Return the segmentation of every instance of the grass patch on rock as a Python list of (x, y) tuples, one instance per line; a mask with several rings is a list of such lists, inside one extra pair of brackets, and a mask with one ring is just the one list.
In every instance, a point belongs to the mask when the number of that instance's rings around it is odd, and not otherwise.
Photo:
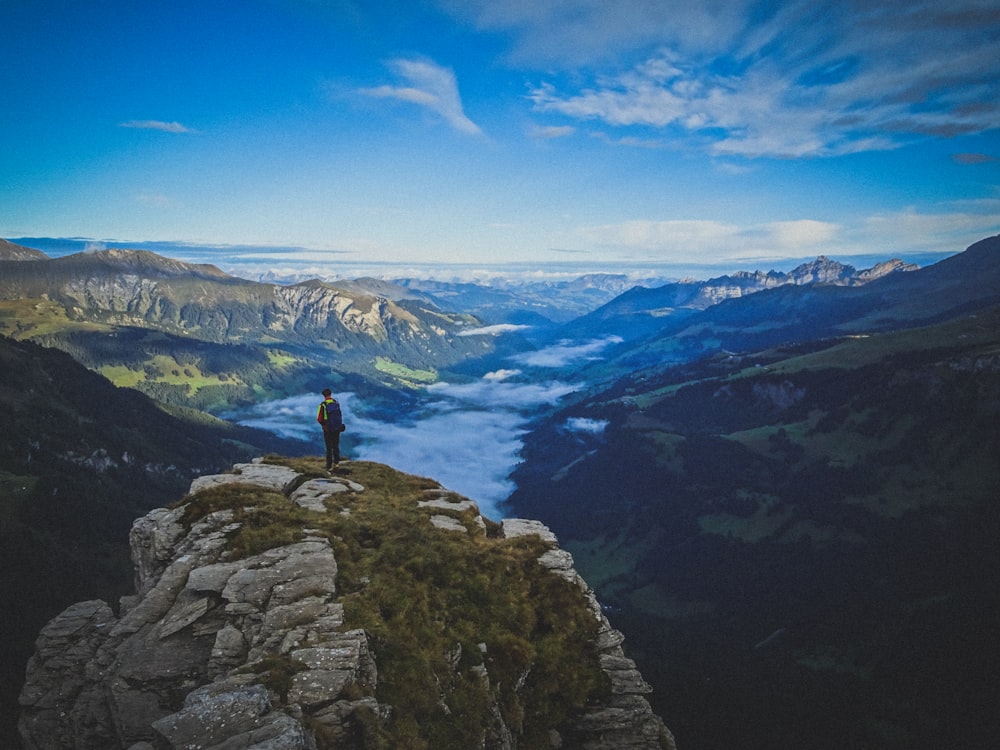
[[(542, 567), (537, 558), (552, 546), (536, 536), (501, 538), (497, 523), (481, 522), (473, 509), (419, 508), (419, 501), (435, 498), (465, 500), (448, 494), (435, 480), (405, 474), (378, 463), (350, 462), (343, 471), (366, 490), (331, 495), (326, 514), (295, 507), (283, 494), (244, 484), (221, 485), (186, 499), (185, 523), (191, 524), (211, 512), (228, 511), (239, 528), (230, 535), (226, 559), (237, 559), (300, 540), (306, 530), (329, 537), (338, 562), (338, 595), (345, 608), (344, 629), (365, 629), (378, 667), (377, 700), (391, 709), (391, 717), (381, 732), (387, 747), (428, 748), (477, 747), (507, 727), (517, 736), (520, 748), (549, 748), (549, 731), (564, 724), (591, 699), (607, 691), (606, 677), (600, 672), (595, 640), (598, 623), (579, 588)], [(265, 460), (290, 467), (308, 477), (323, 475), (321, 459), (269, 457)], [(446, 513), (466, 527), (467, 533), (435, 528), (429, 519)]]

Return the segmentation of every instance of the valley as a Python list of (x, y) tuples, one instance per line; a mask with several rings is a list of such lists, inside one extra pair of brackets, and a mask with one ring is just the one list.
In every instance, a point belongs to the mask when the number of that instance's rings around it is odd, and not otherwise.
[[(0, 261), (0, 333), (14, 346), (45, 345), (71, 354), (86, 383), (106, 383), (94, 403), (140, 391), (173, 414), (219, 427), (232, 422), (260, 430), (218, 440), (220, 462), (238, 447), (300, 455), (319, 451), (312, 415), (317, 391), (328, 384), (343, 399), (350, 457), (387, 463), (438, 482), (479, 502), (485, 515), (537, 518), (552, 528), (626, 639), (626, 648), (654, 687), (652, 701), (685, 750), (736, 747), (975, 747), (997, 729), (991, 710), (1000, 655), (990, 635), (1000, 626), (1000, 601), (992, 583), (1000, 574), (994, 542), (1000, 526), (1000, 238), (991, 238), (926, 269), (893, 262), (872, 273), (820, 259), (785, 274), (746, 275), (623, 290), (619, 279), (589, 279), (569, 288), (563, 309), (554, 290), (542, 306), (512, 291), (403, 280), (305, 281), (285, 286), (237, 279), (212, 268), (124, 250), (51, 260), (21, 250)], [(35, 490), (51, 481), (23, 462), (13, 442), (2, 473), (6, 517), (27, 517), (42, 534), (57, 510)], [(134, 498), (116, 509), (116, 529), (138, 508)], [(21, 429), (43, 444), (50, 434), (24, 419)], [(88, 491), (81, 487), (73, 517), (87, 518)], [(115, 424), (91, 448), (110, 446)], [(176, 455), (173, 465), (194, 467), (193, 457)], [(123, 488), (142, 481), (141, 472), (122, 478)]]

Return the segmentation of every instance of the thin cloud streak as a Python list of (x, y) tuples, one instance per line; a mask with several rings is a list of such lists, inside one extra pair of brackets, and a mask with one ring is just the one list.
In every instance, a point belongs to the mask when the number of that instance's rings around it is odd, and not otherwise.
[(376, 98), (388, 98), (418, 105), (436, 114), (457, 131), (472, 135), (479, 135), (483, 132), (465, 113), (459, 93), (457, 81), (453, 71), (430, 61), (400, 58), (390, 62), (389, 67), (406, 85), (384, 85), (372, 88), (361, 88), (359, 93)]
[(662, 0), (655, 2), (620, 0), (612, 3), (605, 0), (535, 0), (529, 3), (518, 0), (439, 0), (439, 4), (455, 17), (470, 23), (481, 31), (499, 32), (511, 36), (514, 46), (508, 56), (512, 65), (578, 68), (595, 62), (612, 63), (625, 53), (663, 43), (664, 39), (702, 49), (722, 49), (732, 41), (741, 27), (742, 18), (750, 4), (749, 0), (708, 0), (694, 4), (685, 0)]
[(621, 343), (622, 339), (616, 336), (609, 336), (604, 338), (587, 341), (582, 343), (574, 341), (563, 341), (538, 351), (528, 352), (512, 356), (511, 360), (522, 365), (541, 368), (560, 368), (578, 362), (595, 360), (600, 359), (600, 353), (609, 346), (617, 343)]
[(142, 129), (155, 130), (168, 133), (181, 134), (194, 133), (194, 130), (176, 121), (169, 122), (156, 120), (131, 120), (119, 123), (119, 127), (134, 129)]
[(458, 336), (463, 337), (481, 335), (495, 336), (507, 333), (522, 331), (530, 329), (530, 326), (518, 324), (496, 324), (485, 326), (459, 331)]

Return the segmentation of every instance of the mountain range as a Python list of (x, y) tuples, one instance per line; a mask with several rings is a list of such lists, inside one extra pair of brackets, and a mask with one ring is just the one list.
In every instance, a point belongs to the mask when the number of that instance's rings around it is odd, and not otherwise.
[(270, 396), (345, 383), (367, 392), (406, 383), (406, 372), (441, 368), (492, 351), (492, 336), (474, 334), (481, 321), (470, 315), (442, 311), (427, 297), (413, 293), (372, 280), (336, 285), (315, 279), (289, 286), (248, 281), (227, 275), (212, 265), (183, 263), (145, 251), (123, 250), (88, 251), (53, 259), (7, 242), (0, 247), (0, 334), (60, 348), (120, 385), (135, 387), (162, 401), (218, 411), (258, 400), (265, 391)]
[[(437, 303), (450, 309), (472, 313), (489, 325), (508, 324), (533, 327), (545, 332), (571, 321), (614, 299), (638, 283), (625, 274), (592, 273), (583, 275), (568, 281), (521, 281), (516, 284), (500, 281), (489, 284), (421, 279), (396, 279), (396, 284), (409, 290), (418, 291), (431, 296)], [(642, 283), (654, 283), (655, 279), (646, 279)]]
[[(419, 383), (496, 364), (507, 354), (562, 339), (614, 341), (603, 360), (568, 366), (560, 374), (590, 384), (532, 422), (508, 508), (550, 526), (629, 641), (629, 651), (654, 687), (653, 704), (685, 748), (977, 747), (1000, 731), (991, 708), (1000, 700), (993, 677), (1000, 662), (992, 634), (1000, 628), (997, 591), (1000, 469), (1000, 237), (992, 237), (925, 269), (892, 260), (861, 272), (822, 257), (787, 274), (754, 273), (628, 289), (626, 278), (590, 277), (567, 291), (566, 307), (501, 290), (397, 280), (308, 281), (286, 286), (244, 281), (206, 265), (185, 264), (142, 251), (100, 251), (53, 259), (27, 248), (0, 244), (0, 331), (7, 346), (30, 347), (25, 339), (62, 349), (118, 386), (135, 387), (187, 419), (248, 402), (324, 387), (351, 388), (398, 411), (419, 397)], [(6, 508), (41, 535), (57, 515), (47, 474), (29, 472), (23, 462), (51, 439), (52, 408), (35, 387), (53, 377), (26, 369), (7, 378), (10, 400), (26, 404), (4, 472)], [(87, 449), (59, 448), (50, 454), (96, 477), (104, 466), (131, 467), (119, 445), (101, 452), (117, 425), (90, 414), (72, 421), (64, 436)], [(97, 387), (75, 364), (65, 370), (100, 395), (79, 395), (97, 405), (132, 397), (128, 388)], [(67, 523), (78, 523), (99, 493), (81, 480)], [(207, 439), (230, 451), (260, 439), (218, 435)], [(487, 333), (497, 323), (535, 326), (532, 335)], [(120, 432), (141, 447), (148, 438), (140, 419)], [(48, 349), (30, 348), (10, 362), (61, 356)], [(205, 463), (174, 453), (179, 476)], [(22, 570), (37, 564), (30, 548), (16, 545)], [(136, 510), (134, 497), (119, 508), (115, 523)], [(47, 573), (25, 578), (44, 591)], [(99, 547), (92, 534), (76, 548)], [(41, 602), (60, 601), (61, 589)], [(293, 455), (303, 446), (278, 447)]]
[(788, 272), (768, 271), (740, 272), (704, 280), (687, 279), (654, 287), (636, 286), (596, 309), (578, 317), (561, 331), (561, 335), (592, 334), (596, 331), (634, 340), (662, 331), (668, 317), (672, 323), (727, 300), (740, 299), (761, 291), (783, 287), (798, 287), (815, 284), (829, 286), (860, 286), (889, 275), (917, 270), (917, 266), (895, 259), (880, 263), (870, 268), (859, 271), (854, 267), (821, 256), (814, 260), (800, 265)]
[[(597, 311), (569, 325), (562, 334), (586, 332), (591, 336), (614, 336), (622, 340), (605, 361), (591, 367), (590, 377), (608, 380), (645, 368), (664, 369), (712, 355), (753, 351), (790, 342), (821, 341), (830, 338), (932, 324), (965, 313), (1000, 303), (998, 238), (983, 239), (961, 253), (919, 270), (893, 262), (885, 264), (887, 274), (865, 274), (863, 284), (853, 272), (838, 283), (785, 283), (747, 295), (729, 298), (701, 309), (688, 309), (677, 315), (656, 316), (648, 304), (630, 312), (629, 297), (645, 295), (650, 290), (635, 290), (622, 296), (623, 303), (609, 302), (610, 312)], [(650, 291), (655, 302), (670, 286)]]

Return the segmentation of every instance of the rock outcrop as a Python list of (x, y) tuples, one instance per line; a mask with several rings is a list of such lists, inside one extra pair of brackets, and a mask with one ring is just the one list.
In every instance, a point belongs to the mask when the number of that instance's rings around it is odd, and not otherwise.
[[(234, 467), (234, 473), (197, 478), (183, 501), (174, 508), (154, 510), (135, 522), (130, 536), (137, 593), (122, 600), (117, 615), (105, 601), (87, 601), (73, 605), (49, 622), (39, 635), (21, 695), (21, 733), (25, 750), (178, 750), (184, 748), (265, 750), (387, 747), (382, 729), (392, 720), (395, 708), (380, 697), (378, 660), (369, 632), (348, 625), (334, 546), (327, 534), (303, 525), (297, 537), (244, 556), (235, 555), (230, 540), (243, 525), (254, 525), (265, 512), (253, 499), (265, 492), (310, 514), (352, 513), (338, 498), (365, 496), (366, 486), (347, 478), (318, 476), (259, 461)], [(650, 689), (622, 648), (623, 636), (610, 625), (589, 588), (574, 569), (571, 555), (557, 547), (555, 537), (537, 521), (505, 520), (497, 533), (502, 538), (536, 537), (546, 544), (538, 560), (544, 575), (561, 577), (575, 585), (597, 623), (595, 644), (581, 644), (581, 653), (595, 653), (607, 688), (548, 732), (548, 747), (599, 750), (673, 748), (673, 738), (645, 699)], [(485, 533), (486, 524), (474, 504), (439, 487), (424, 491), (419, 504), (425, 514), (429, 540)], [(519, 732), (496, 701), (477, 747), (515, 750), (519, 745)], [(246, 498), (228, 508), (191, 512), (207, 492), (246, 492)], [(476, 667), (479, 686), (491, 686), (488, 663)]]

